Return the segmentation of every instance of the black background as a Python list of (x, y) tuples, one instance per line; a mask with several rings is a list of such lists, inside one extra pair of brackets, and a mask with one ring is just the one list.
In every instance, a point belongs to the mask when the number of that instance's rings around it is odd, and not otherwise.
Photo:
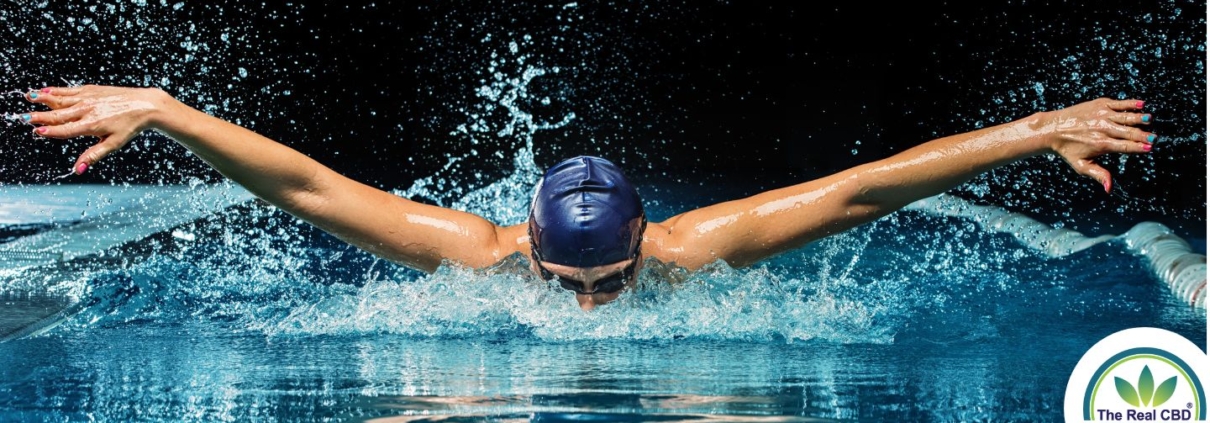
[[(1188, 219), (1205, 222), (1206, 162), (1205, 2), (1047, 1), (979, 2), (852, 2), (786, 5), (757, 2), (424, 2), (144, 2), (44, 2), (0, 0), (2, 88), (22, 90), (71, 82), (161, 87), (187, 103), (281, 141), (351, 177), (385, 189), (407, 188), (414, 179), (435, 174), (452, 158), (478, 153), (455, 167), (468, 184), (481, 184), (505, 174), (519, 142), (517, 135), (455, 133), (476, 112), (497, 130), (508, 120), (500, 108), (490, 109), (475, 92), (491, 82), (492, 54), (502, 60), (495, 70), (518, 78), (526, 67), (561, 70), (534, 79), (518, 105), (544, 123), (575, 113), (570, 125), (534, 134), (536, 161), (542, 167), (577, 154), (598, 154), (619, 162), (641, 183), (730, 186), (740, 195), (809, 179), (890, 155), (925, 141), (1100, 97), (1146, 99), (1161, 140), (1151, 157), (1104, 160), (1127, 196), (1106, 196), (1096, 183), (1078, 176), (1059, 160), (1036, 158), (990, 173), (955, 191), (957, 195), (1024, 211), (1080, 220), (1095, 214), (1133, 214), (1149, 220)], [(176, 183), (220, 178), (180, 147), (150, 134), (82, 176), (59, 179), (87, 143), (40, 140), (29, 135), (29, 126), (10, 122), (0, 137), (0, 183)], [(28, 110), (14, 93), (0, 108), (6, 114)]]

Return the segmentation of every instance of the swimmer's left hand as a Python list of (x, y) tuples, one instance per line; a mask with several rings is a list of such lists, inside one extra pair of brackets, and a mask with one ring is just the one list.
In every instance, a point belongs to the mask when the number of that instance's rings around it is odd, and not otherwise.
[(28, 93), (25, 98), (31, 102), (47, 106), (52, 110), (43, 112), (32, 112), (22, 115), (23, 120), (34, 125), (42, 125), (34, 129), (34, 133), (42, 137), (64, 139), (86, 136), (98, 137), (99, 141), (80, 155), (71, 170), (78, 175), (111, 153), (123, 147), (137, 134), (152, 127), (155, 114), (172, 98), (161, 90), (152, 88), (133, 88), (87, 85), (72, 87), (50, 87)]
[(1058, 110), (1040, 114), (1041, 118), (1037, 123), (1047, 136), (1043, 137), (1046, 147), (1062, 157), (1079, 173), (1100, 182), (1106, 192), (1110, 192), (1112, 181), (1110, 173), (1091, 159), (1109, 153), (1127, 153), (1134, 154), (1150, 152), (1157, 136), (1136, 126), (1151, 124), (1151, 115), (1142, 113), (1144, 102), (1136, 99), (1116, 100), (1101, 98)]

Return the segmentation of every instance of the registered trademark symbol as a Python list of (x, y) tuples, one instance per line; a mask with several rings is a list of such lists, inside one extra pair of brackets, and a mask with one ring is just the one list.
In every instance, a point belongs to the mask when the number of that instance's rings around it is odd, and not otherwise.
[(1193, 404), (1190, 402), (1191, 403), (1187, 403), (1186, 407), (1189, 408), (1193, 408)]

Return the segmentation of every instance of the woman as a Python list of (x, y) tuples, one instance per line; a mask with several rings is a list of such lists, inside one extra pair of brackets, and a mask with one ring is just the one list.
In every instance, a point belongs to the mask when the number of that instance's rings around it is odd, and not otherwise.
[(537, 188), (528, 223), (503, 227), (468, 213), (418, 203), (348, 179), (284, 145), (186, 106), (160, 90), (101, 86), (47, 87), (27, 94), (27, 98), (52, 110), (21, 115), (37, 135), (50, 138), (97, 137), (101, 139), (79, 157), (72, 170), (79, 175), (146, 129), (158, 130), (175, 139), (223, 174), (264, 200), (352, 244), (384, 258), (431, 273), (444, 261), (477, 268), (490, 266), (515, 253), (529, 254), (533, 271), (545, 279), (558, 279), (586, 310), (614, 299), (635, 282), (635, 276), (647, 257), (692, 270), (719, 259), (740, 267), (884, 216), (916, 200), (944, 192), (990, 169), (1040, 154), (1058, 154), (1079, 173), (1098, 181), (1109, 193), (1111, 174), (1091, 160), (1106, 153), (1148, 153), (1157, 136), (1138, 128), (1151, 122), (1151, 115), (1142, 113), (1144, 101), (1099, 99), (988, 128), (934, 140), (882, 160), (865, 164), (819, 179), (679, 214), (661, 222), (646, 222), (639, 197), (616, 165), (597, 157), (576, 157), (550, 168)]

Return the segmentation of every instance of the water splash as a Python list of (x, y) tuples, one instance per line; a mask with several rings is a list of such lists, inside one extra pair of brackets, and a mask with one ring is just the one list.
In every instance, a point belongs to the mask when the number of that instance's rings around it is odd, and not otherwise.
[(537, 282), (527, 274), (500, 275), (447, 267), (430, 276), (407, 283), (372, 281), (356, 292), (333, 296), (317, 303), (295, 308), (280, 319), (260, 320), (251, 327), (273, 335), (347, 335), (383, 333), (425, 337), (534, 337), (546, 340), (615, 339), (666, 340), (679, 338), (800, 341), (818, 338), (836, 342), (891, 342), (893, 332), (884, 319), (891, 308), (829, 295), (802, 296), (810, 284), (801, 279), (783, 277), (764, 269), (738, 271), (718, 262), (680, 285), (669, 285), (650, 274), (644, 275), (641, 288), (591, 313), (583, 313), (567, 293), (555, 286)]
[[(424, 198), (438, 205), (477, 214), (500, 225), (511, 225), (527, 219), (529, 195), (543, 172), (534, 161), (534, 137), (536, 133), (564, 127), (575, 121), (575, 112), (568, 112), (557, 121), (543, 122), (521, 106), (532, 97), (530, 86), (537, 77), (557, 77), (561, 71), (559, 67), (544, 68), (536, 67), (521, 47), (529, 45), (532, 40), (527, 34), (520, 42), (511, 41), (503, 52), (493, 52), (484, 79), (486, 83), (474, 91), (478, 100), (474, 105), (460, 109), (466, 112), (466, 121), (448, 135), (471, 145), (503, 145), (502, 149), (494, 154), (501, 156), (512, 150), (511, 171), (503, 178), (487, 182), (485, 186), (471, 190), (464, 187), (485, 183), (483, 174), (475, 173), (474, 180), (467, 181), (466, 170), (460, 164), (474, 159), (481, 154), (478, 149), (471, 148), (470, 153), (456, 157), (447, 155), (447, 161), (438, 174), (416, 180), (408, 190), (394, 191), (398, 195), (413, 199)], [(548, 104), (551, 100), (545, 96), (541, 101)]]
[[(1173, 30), (1191, 25), (1204, 26), (1206, 19), (1182, 15), (1182, 7), (1203, 8), (1193, 1), (1174, 0), (1154, 3), (1145, 13), (1123, 11), (1100, 18), (1081, 17), (1054, 27), (1046, 23), (1029, 37), (1036, 39), (1034, 49), (1055, 60), (1024, 60), (1022, 55), (1007, 53), (1015, 49), (1013, 40), (1024, 36), (990, 16), (974, 18), (989, 29), (989, 36), (999, 41), (983, 48), (964, 50), (985, 69), (985, 77), (976, 82), (950, 80), (946, 83), (977, 84), (981, 89), (971, 91), (974, 108), (954, 110), (956, 116), (940, 116), (922, 125), (954, 128), (935, 132), (936, 137), (964, 131), (972, 121), (975, 127), (1013, 121), (1033, 111), (1053, 110), (1101, 97), (1117, 99), (1136, 98), (1148, 101), (1146, 111), (1154, 113), (1156, 123), (1143, 129), (1156, 132), (1160, 139), (1153, 154), (1107, 156), (1101, 163), (1114, 174), (1114, 200), (1094, 203), (1094, 212), (1172, 216), (1192, 220), (1204, 219), (1205, 208), (1184, 209), (1170, 206), (1164, 198), (1201, 196), (1205, 189), (1205, 179), (1178, 173), (1175, 163), (1200, 162), (1205, 155), (1205, 117), (1202, 102), (1205, 97), (1204, 32)], [(1097, 195), (1099, 185), (1073, 173), (1063, 161), (1050, 157), (1027, 160), (986, 173), (953, 191), (969, 198), (992, 200), (1003, 206), (1065, 218), (1069, 210), (1090, 207), (1081, 203), (1086, 195)], [(1053, 203), (1044, 210), (1037, 208), (1040, 203)], [(1132, 31), (1119, 31), (1122, 26), (1131, 27)]]
[[(290, 58), (253, 57), (247, 53), (273, 46), (277, 41), (261, 35), (267, 30), (244, 18), (254, 6), (238, 4), (201, 4), (187, 8), (183, 2), (97, 0), (88, 2), (13, 2), (0, 4), (0, 35), (11, 42), (0, 45), (0, 56), (3, 60), (0, 88), (29, 87), (5, 93), (20, 98), (31, 90), (53, 85), (78, 86), (82, 83), (163, 88), (183, 102), (211, 114), (236, 117), (231, 120), (247, 125), (265, 117), (280, 115), (282, 111), (261, 110), (255, 105), (275, 100), (276, 94), (305, 70), (287, 64)], [(205, 168), (195, 160), (183, 159), (184, 149), (155, 135), (146, 135), (122, 152), (107, 159), (106, 165), (123, 163), (125, 156), (139, 156), (138, 163), (156, 162), (159, 166), (151, 171), (151, 180), (161, 184), (181, 184)], [(76, 143), (36, 143), (15, 144), (11, 150), (16, 160), (5, 167), (21, 169), (24, 180), (48, 181), (63, 177), (44, 160), (62, 150), (62, 156), (72, 156)], [(263, 76), (260, 89), (268, 94), (257, 98), (229, 93), (245, 67)], [(299, 19), (303, 6), (264, 10), (264, 22), (285, 22)], [(20, 100), (0, 105), (3, 114), (18, 114), (42, 108)], [(148, 138), (157, 140), (157, 148), (139, 148)], [(104, 165), (93, 173), (106, 171)], [(194, 172), (172, 171), (184, 168)]]
[[(176, 230), (195, 237), (173, 237), (168, 231), (140, 244), (117, 249), (65, 271), (4, 274), (4, 283), (22, 279), (83, 299), (90, 305), (66, 330), (86, 331), (135, 324), (167, 324), (200, 320), (271, 337), (390, 334), (412, 337), (476, 337), (521, 336), (546, 340), (605, 339), (678, 339), (683, 338), (863, 343), (976, 341), (997, 336), (1007, 322), (1019, 322), (1043, 309), (1096, 318), (1125, 310), (1143, 313), (1157, 307), (1130, 289), (1143, 284), (1123, 281), (1126, 291), (1084, 292), (1069, 274), (1081, 274), (1093, 259), (1057, 264), (971, 225), (899, 212), (874, 225), (841, 234), (752, 269), (732, 269), (718, 262), (678, 285), (657, 284), (651, 274), (642, 275), (643, 288), (591, 313), (581, 312), (569, 294), (519, 273), (495, 273), (448, 267), (428, 276), (385, 263), (334, 241), (284, 213), (252, 204)], [(527, 51), (533, 37), (495, 35), (471, 103), (454, 105), (463, 119), (449, 134), (456, 142), (473, 147), (470, 153), (443, 156), (445, 167), (396, 194), (482, 215), (502, 225), (524, 220), (531, 188), (542, 172), (535, 162), (535, 134), (578, 125), (594, 113), (562, 108), (553, 118), (541, 118), (531, 107), (567, 100), (535, 91), (535, 85), (566, 76), (570, 68), (553, 65)], [(162, 84), (192, 95), (204, 111), (216, 113), (245, 109), (239, 101), (204, 88), (264, 74), (260, 68), (224, 65), (231, 43), (256, 37), (255, 27), (228, 27), (216, 38), (188, 38), (188, 31), (162, 18), (139, 18), (144, 13), (174, 13), (165, 5), (113, 4), (123, 21), (152, 27), (140, 41), (167, 42), (167, 50), (148, 51), (147, 72), (117, 71), (111, 83)], [(1036, 97), (1039, 106), (1054, 104), (1064, 92), (1035, 78), (1008, 89), (995, 102), (1024, 102)], [(1110, 245), (1095, 253), (1108, 257), (1106, 268), (1130, 276), (1132, 257)], [(474, 172), (469, 164), (491, 158), (512, 164), (503, 178)], [(1008, 117), (989, 110), (967, 121), (998, 122)], [(156, 66), (155, 60), (177, 60), (191, 65), (171, 71)], [(290, 88), (268, 84), (258, 93), (290, 95)], [(659, 197), (650, 202), (653, 215), (674, 213), (660, 208)], [(239, 124), (266, 117), (259, 112), (234, 119)], [(1077, 71), (1063, 76), (1082, 80), (1088, 76)], [(73, 13), (83, 13), (85, 6), (69, 6)], [(1116, 279), (1087, 283), (1115, 285)], [(1084, 304), (1095, 295), (1098, 305)]]
[[(494, 269), (474, 270), (446, 265), (430, 276), (384, 262), (340, 242), (290, 216), (261, 204), (246, 204), (200, 221), (166, 230), (144, 241), (56, 267), (0, 271), (0, 293), (38, 288), (79, 300), (87, 307), (56, 334), (147, 324), (170, 325), (199, 320), (240, 332), (280, 337), (391, 335), (418, 338), (530, 338), (551, 341), (594, 339), (665, 340), (684, 339), (848, 343), (972, 342), (999, 336), (1006, 324), (1057, 312), (1097, 319), (1122, 313), (1151, 313), (1164, 306), (1167, 293), (1143, 294), (1156, 286), (1121, 244), (1102, 245), (1058, 261), (1034, 252), (1011, 239), (968, 222), (904, 211), (864, 227), (831, 237), (750, 269), (732, 269), (719, 261), (673, 285), (657, 274), (650, 262), (640, 276), (641, 288), (589, 313), (581, 311), (568, 293), (529, 274), (523, 257), (515, 257)], [(130, 194), (160, 189), (131, 187)], [(186, 200), (176, 207), (198, 207)], [(171, 214), (174, 206), (155, 208)]]

